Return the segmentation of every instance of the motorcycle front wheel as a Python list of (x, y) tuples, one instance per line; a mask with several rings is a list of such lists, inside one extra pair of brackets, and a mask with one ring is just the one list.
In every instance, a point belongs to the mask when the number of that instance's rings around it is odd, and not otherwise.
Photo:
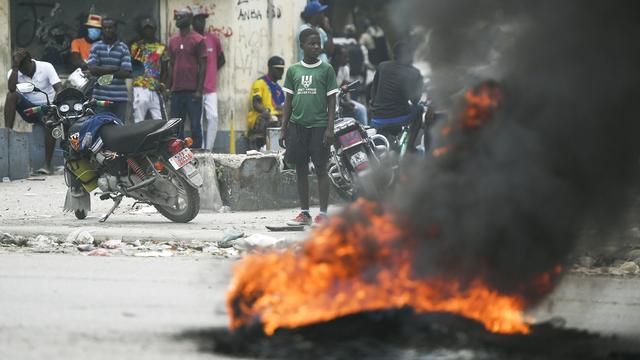
[(198, 190), (194, 188), (181, 176), (176, 172), (170, 169), (170, 181), (176, 186), (178, 193), (178, 198), (176, 204), (172, 206), (153, 205), (163, 216), (174, 222), (181, 223), (186, 223), (194, 219), (198, 215), (200, 208), (200, 198)]
[(75, 210), (74, 213), (77, 219), (82, 220), (86, 218), (87, 216), (87, 212), (83, 209), (77, 209), (79, 210)]

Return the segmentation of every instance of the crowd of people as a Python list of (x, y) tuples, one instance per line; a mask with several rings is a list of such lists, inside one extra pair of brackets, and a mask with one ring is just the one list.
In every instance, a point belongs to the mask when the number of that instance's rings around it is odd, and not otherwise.
[[(421, 107), (417, 105), (422, 93), (422, 76), (412, 64), (413, 55), (409, 44), (400, 41), (390, 52), (384, 31), (374, 20), (368, 20), (360, 34), (354, 24), (346, 24), (342, 37), (336, 37), (326, 14), (327, 6), (313, 0), (308, 2), (301, 16), (303, 23), (297, 32), (298, 62), (289, 66), (285, 74), (285, 60), (276, 54), (267, 60), (267, 74), (260, 77), (251, 85), (247, 123), (247, 138), (251, 148), (262, 149), (267, 143), (267, 128), (280, 127), (280, 145), (286, 148), (285, 160), (297, 170), (301, 212), (290, 224), (310, 224), (308, 173), (309, 161), (314, 163), (319, 184), (320, 212), (315, 221), (320, 222), (326, 217), (329, 193), (329, 182), (326, 171), (332, 138), (338, 88), (354, 81), (360, 81), (363, 87), (339, 100), (344, 115), (352, 116), (363, 125), (370, 125), (382, 132), (392, 134), (405, 125), (420, 126)], [(177, 116), (189, 122), (194, 148), (214, 149), (218, 122), (217, 81), (218, 70), (226, 64), (220, 39), (214, 34), (205, 31), (206, 20), (209, 15), (203, 7), (193, 6), (174, 12), (174, 22), (179, 31), (165, 45), (158, 39), (157, 25), (148, 17), (140, 22), (140, 39), (128, 45), (118, 38), (117, 21), (91, 13), (85, 24), (84, 35), (71, 43), (71, 60), (74, 68), (96, 77), (107, 75), (113, 78), (111, 83), (94, 88), (92, 96), (99, 100), (108, 100), (111, 106), (103, 111), (110, 111), (125, 123), (130, 100), (125, 80), (132, 79), (133, 122)], [(13, 65), (8, 75), (9, 81), (5, 109), (6, 126), (12, 128), (16, 110), (26, 122), (41, 123), (40, 117), (25, 117), (24, 110), (32, 106), (45, 104), (46, 100), (40, 93), (21, 94), (16, 88), (18, 82), (32, 82), (52, 97), (61, 89), (61, 83), (52, 64), (33, 59), (26, 49), (17, 49), (13, 56)], [(50, 173), (51, 156), (55, 142), (46, 131), (46, 166), (40, 172)], [(164, 106), (167, 95), (171, 97), (169, 115)], [(206, 123), (206, 136), (203, 136), (203, 123)], [(184, 137), (184, 124), (178, 136)], [(278, 84), (284, 77), (284, 86)]]
[[(205, 31), (206, 20), (209, 15), (204, 7), (190, 7), (175, 12), (174, 17), (179, 33), (170, 38), (167, 44), (163, 44), (158, 38), (157, 26), (151, 18), (143, 18), (139, 24), (140, 38), (128, 45), (118, 37), (118, 23), (113, 19), (95, 14), (90, 14), (82, 30), (83, 36), (71, 41), (71, 68), (93, 77), (110, 76), (112, 80), (91, 90), (91, 95), (98, 100), (107, 100), (110, 104), (108, 108), (96, 108), (98, 112), (111, 112), (126, 124), (130, 102), (133, 110), (131, 116), (135, 124), (146, 119), (165, 119), (169, 117), (177, 117), (189, 121), (194, 148), (213, 149), (216, 137), (218, 120), (217, 87), (217, 72), (225, 63), (224, 51), (217, 35)], [(13, 128), (16, 111), (24, 121), (36, 125), (42, 125), (42, 115), (26, 116), (25, 109), (46, 104), (47, 98), (40, 92), (21, 94), (16, 87), (17, 82), (30, 82), (48, 94), (51, 101), (62, 88), (62, 84), (54, 67), (50, 63), (33, 59), (28, 50), (21, 48), (15, 50), (12, 59), (12, 67), (8, 74), (8, 90), (4, 110), (6, 128)], [(46, 166), (36, 172), (44, 174), (50, 173), (55, 140), (45, 131)], [(132, 100), (130, 98), (126, 83), (127, 78), (132, 80)], [(171, 105), (168, 113), (165, 107), (165, 101), (169, 96)], [(203, 136), (203, 123), (206, 123), (206, 137)], [(184, 121), (179, 135), (184, 136)]]

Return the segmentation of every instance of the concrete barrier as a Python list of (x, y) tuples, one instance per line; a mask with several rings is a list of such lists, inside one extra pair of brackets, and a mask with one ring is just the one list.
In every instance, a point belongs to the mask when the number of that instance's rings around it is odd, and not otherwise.
[(30, 150), (29, 133), (13, 131), (9, 131), (8, 142), (9, 166), (9, 178), (13, 180), (18, 179), (23, 179), (29, 177), (31, 173), (30, 163), (29, 159), (30, 155)]
[(11, 131), (7, 128), (0, 128), (0, 178), (7, 177), (9, 176), (9, 131)]
[[(299, 206), (298, 200), (295, 171), (281, 169), (281, 156), (274, 154), (251, 156), (244, 155), (210, 154), (216, 165), (220, 194), (223, 204), (235, 211), (250, 211), (285, 208), (294, 208)], [(318, 204), (316, 176), (311, 175), (309, 179), (310, 185), (310, 201), (313, 206)], [(331, 203), (335, 204), (341, 201), (332, 196)]]
[(195, 156), (198, 162), (198, 168), (203, 178), (203, 186), (199, 189), (200, 199), (200, 206), (202, 210), (209, 210), (218, 211), (223, 205), (219, 189), (217, 175), (217, 170), (214, 155), (208, 152), (195, 152)]

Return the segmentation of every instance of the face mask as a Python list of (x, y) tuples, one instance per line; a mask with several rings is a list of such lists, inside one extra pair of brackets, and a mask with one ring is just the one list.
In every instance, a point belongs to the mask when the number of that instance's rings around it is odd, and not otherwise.
[(101, 34), (101, 29), (95, 28), (89, 28), (88, 31), (88, 38), (95, 41), (96, 40), (100, 38)]

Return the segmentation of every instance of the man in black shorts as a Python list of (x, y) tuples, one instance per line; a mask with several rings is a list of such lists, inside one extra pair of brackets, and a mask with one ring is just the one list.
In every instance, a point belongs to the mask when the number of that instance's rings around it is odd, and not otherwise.
[(318, 59), (322, 49), (318, 32), (312, 29), (305, 29), (300, 34), (299, 39), (305, 58), (299, 63), (292, 65), (287, 72), (283, 89), (286, 94), (280, 138), (280, 145), (286, 147), (285, 162), (295, 164), (297, 176), (297, 183), (301, 212), (297, 217), (287, 223), (289, 225), (312, 225), (312, 219), (309, 209), (309, 158), (313, 161), (318, 179), (320, 204), (320, 213), (315, 219), (316, 224), (321, 223), (325, 220), (328, 207), (329, 191), (329, 180), (326, 169), (329, 157), (329, 148), (334, 136), (334, 122), (336, 98), (338, 91), (335, 72), (331, 65)]

